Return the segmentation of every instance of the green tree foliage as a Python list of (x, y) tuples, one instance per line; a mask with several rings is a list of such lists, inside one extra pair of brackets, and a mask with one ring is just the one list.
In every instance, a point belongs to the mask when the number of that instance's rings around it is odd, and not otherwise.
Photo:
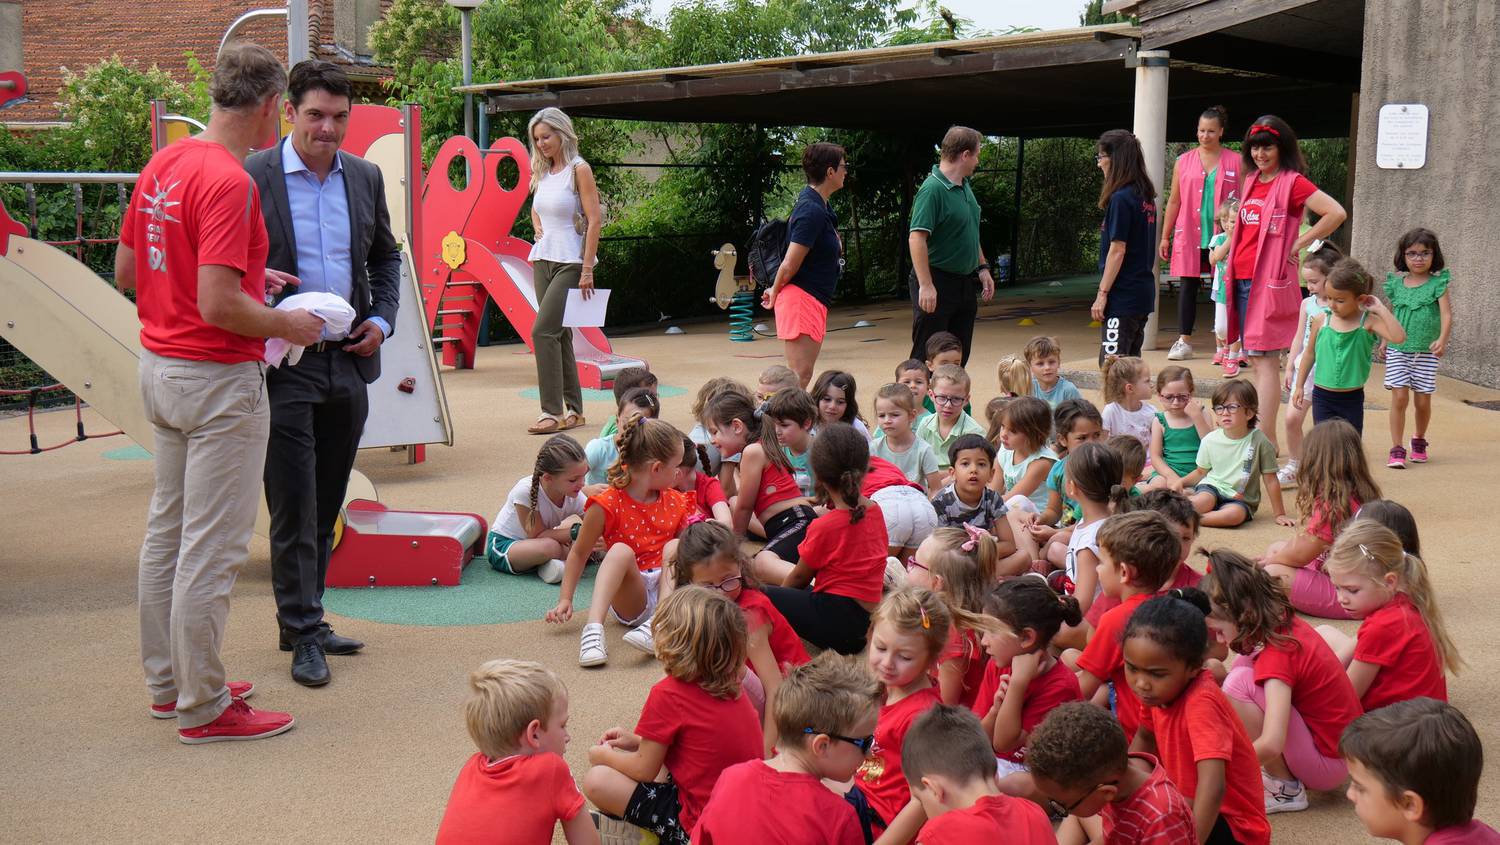
[(1079, 16), (1081, 26), (1091, 26), (1118, 23), (1135, 23), (1135, 18), (1118, 12), (1107, 14), (1103, 13), (1104, 0), (1088, 0), (1083, 10)]

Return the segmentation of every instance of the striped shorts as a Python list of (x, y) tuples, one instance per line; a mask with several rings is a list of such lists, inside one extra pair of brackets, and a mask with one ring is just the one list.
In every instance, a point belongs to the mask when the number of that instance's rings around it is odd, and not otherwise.
[(1436, 374), (1439, 363), (1438, 357), (1428, 352), (1406, 352), (1387, 348), (1385, 360), (1386, 369), (1383, 384), (1386, 389), (1407, 388), (1419, 393), (1430, 394), (1435, 392), (1436, 384)]

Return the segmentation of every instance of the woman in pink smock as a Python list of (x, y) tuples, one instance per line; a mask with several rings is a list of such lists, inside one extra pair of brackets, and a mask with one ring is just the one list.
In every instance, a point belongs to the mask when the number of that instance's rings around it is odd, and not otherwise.
[(1201, 114), (1196, 128), (1199, 146), (1180, 155), (1173, 170), (1159, 248), (1160, 259), (1170, 262), (1169, 274), (1179, 280), (1178, 322), (1180, 335), (1167, 354), (1170, 361), (1188, 360), (1192, 357), (1191, 339), (1196, 319), (1198, 294), (1201, 281), (1214, 272), (1208, 258), (1209, 244), (1215, 233), (1215, 213), (1222, 202), (1238, 195), (1241, 166), (1239, 154), (1223, 147), (1221, 141), (1227, 129), (1227, 112), (1223, 106), (1212, 106)]

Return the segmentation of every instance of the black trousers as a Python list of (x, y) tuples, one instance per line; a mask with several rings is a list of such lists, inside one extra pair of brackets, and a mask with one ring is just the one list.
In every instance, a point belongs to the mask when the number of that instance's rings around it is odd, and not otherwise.
[(975, 320), (977, 316), (979, 283), (977, 274), (959, 275), (932, 268), (931, 273), (937, 295), (936, 307), (933, 313), (923, 312), (919, 304), (919, 284), (914, 270), (909, 276), (909, 286), (913, 315), (911, 359), (927, 360), (926, 343), (933, 334), (946, 331), (956, 335), (962, 346), (962, 362), (966, 367), (971, 349)]
[(1197, 297), (1203, 280), (1198, 277), (1184, 277), (1179, 279), (1179, 295), (1177, 307), (1179, 327), (1179, 335), (1190, 337), (1194, 331), (1197, 313)]
[(336, 519), (340, 511), (368, 411), (367, 385), (355, 367), (355, 356), (337, 348), (319, 352), (307, 348), (297, 366), (283, 365), (268, 371), (271, 424), (264, 473), (265, 492), (270, 516), (273, 583), (280, 625), (295, 638), (315, 635), (323, 624), (323, 596)]
[(1144, 329), (1150, 316), (1149, 314), (1118, 316), (1108, 316), (1101, 322), (1101, 341), (1098, 360), (1101, 367), (1106, 357), (1113, 356), (1123, 357), (1140, 355), (1144, 338)]
[(1365, 394), (1363, 387), (1348, 391), (1337, 391), (1325, 389), (1314, 385), (1311, 398), (1311, 409), (1315, 425), (1331, 419), (1343, 419), (1352, 425), (1358, 434), (1362, 434)]
[(849, 597), (814, 591), (810, 588), (792, 588), (768, 585), (763, 590), (799, 636), (820, 648), (830, 648), (843, 655), (855, 654), (864, 649), (870, 622), (870, 614), (855, 600)]

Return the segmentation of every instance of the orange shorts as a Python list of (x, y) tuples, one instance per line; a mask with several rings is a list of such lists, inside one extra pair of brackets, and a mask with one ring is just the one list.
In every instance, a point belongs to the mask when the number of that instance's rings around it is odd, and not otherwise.
[(828, 308), (805, 290), (793, 284), (786, 284), (778, 294), (774, 304), (774, 308), (777, 338), (786, 341), (793, 340), (804, 335), (816, 342), (823, 342), (826, 332)]

